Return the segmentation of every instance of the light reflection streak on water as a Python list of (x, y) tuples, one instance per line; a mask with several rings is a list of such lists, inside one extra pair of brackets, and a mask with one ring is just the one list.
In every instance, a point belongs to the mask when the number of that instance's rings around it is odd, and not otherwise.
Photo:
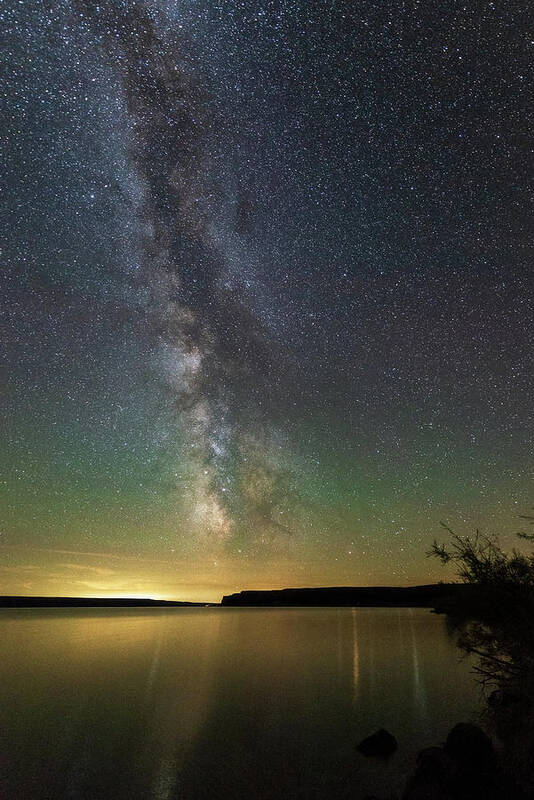
[(409, 624), (411, 637), (412, 669), (414, 693), (414, 698), (420, 717), (424, 717), (427, 713), (426, 704), (426, 694), (421, 672), (417, 638), (414, 626), (414, 616), (413, 609), (408, 609), (409, 615)]
[(358, 694), (359, 666), (359, 654), (358, 635), (357, 616), (357, 612), (355, 608), (351, 609), (352, 622), (353, 644), (353, 697), (355, 701)]

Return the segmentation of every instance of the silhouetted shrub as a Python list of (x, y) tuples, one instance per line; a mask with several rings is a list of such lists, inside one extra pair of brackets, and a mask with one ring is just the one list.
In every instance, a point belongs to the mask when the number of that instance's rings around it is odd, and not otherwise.
[[(502, 549), (497, 538), (476, 533), (474, 537), (458, 535), (445, 526), (451, 537), (450, 543), (446, 545), (435, 542), (429, 554), (438, 558), (445, 564), (455, 563), (459, 579), (470, 587), (469, 591), (462, 593), (447, 611), (460, 631), (459, 645), (465, 651), (478, 657), (475, 670), (483, 684), (508, 687), (534, 698), (534, 554), (523, 554), (514, 549), (510, 554)], [(533, 542), (534, 535), (521, 532), (518, 537)]]

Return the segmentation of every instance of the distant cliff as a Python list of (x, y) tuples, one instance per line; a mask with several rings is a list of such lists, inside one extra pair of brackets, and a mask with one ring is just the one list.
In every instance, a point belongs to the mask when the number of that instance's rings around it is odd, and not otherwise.
[(465, 591), (465, 584), (444, 584), (443, 583), (411, 587), (335, 587), (288, 589), (264, 591), (243, 591), (222, 597), (222, 606), (327, 606), (408, 607), (426, 607), (444, 611), (452, 599), (456, 600), (459, 594)]

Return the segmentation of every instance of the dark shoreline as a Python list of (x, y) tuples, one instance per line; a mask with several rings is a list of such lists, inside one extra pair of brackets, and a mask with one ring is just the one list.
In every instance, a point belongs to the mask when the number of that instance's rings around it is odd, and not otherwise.
[(463, 584), (432, 584), (423, 586), (407, 587), (329, 587), (254, 591), (250, 590), (224, 596), (220, 603), (210, 602), (167, 601), (148, 598), (89, 598), (34, 596), (0, 596), (0, 608), (135, 608), (216, 607), (419, 607), (430, 608), (440, 611), (446, 611), (451, 601), (456, 600), (465, 589)]
[(132, 598), (85, 598), (34, 596), (0, 596), (0, 608), (101, 608), (162, 607), (195, 607), (218, 606), (218, 603), (202, 603), (182, 601), (166, 601), (147, 598), (136, 599)]
[(244, 591), (222, 597), (221, 606), (256, 607), (387, 607), (422, 607), (433, 608), (439, 611), (445, 611), (451, 602), (457, 599), (466, 589), (465, 584), (446, 584), (442, 583), (411, 587), (335, 587), (288, 589), (264, 591)]

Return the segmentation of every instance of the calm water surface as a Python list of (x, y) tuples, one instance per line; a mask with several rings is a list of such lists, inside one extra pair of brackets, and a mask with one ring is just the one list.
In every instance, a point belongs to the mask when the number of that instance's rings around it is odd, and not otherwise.
[[(398, 792), (419, 748), (441, 742), (456, 721), (476, 719), (480, 696), (466, 662), (460, 663), (454, 640), (447, 635), (444, 618), (420, 609), (149, 609), (5, 610), (0, 612), (0, 797), (4, 800), (169, 800), (205, 798), (363, 798), (372, 792), (385, 798)], [(384, 726), (399, 740), (399, 750), (386, 764), (362, 757), (354, 750), (358, 740)]]

